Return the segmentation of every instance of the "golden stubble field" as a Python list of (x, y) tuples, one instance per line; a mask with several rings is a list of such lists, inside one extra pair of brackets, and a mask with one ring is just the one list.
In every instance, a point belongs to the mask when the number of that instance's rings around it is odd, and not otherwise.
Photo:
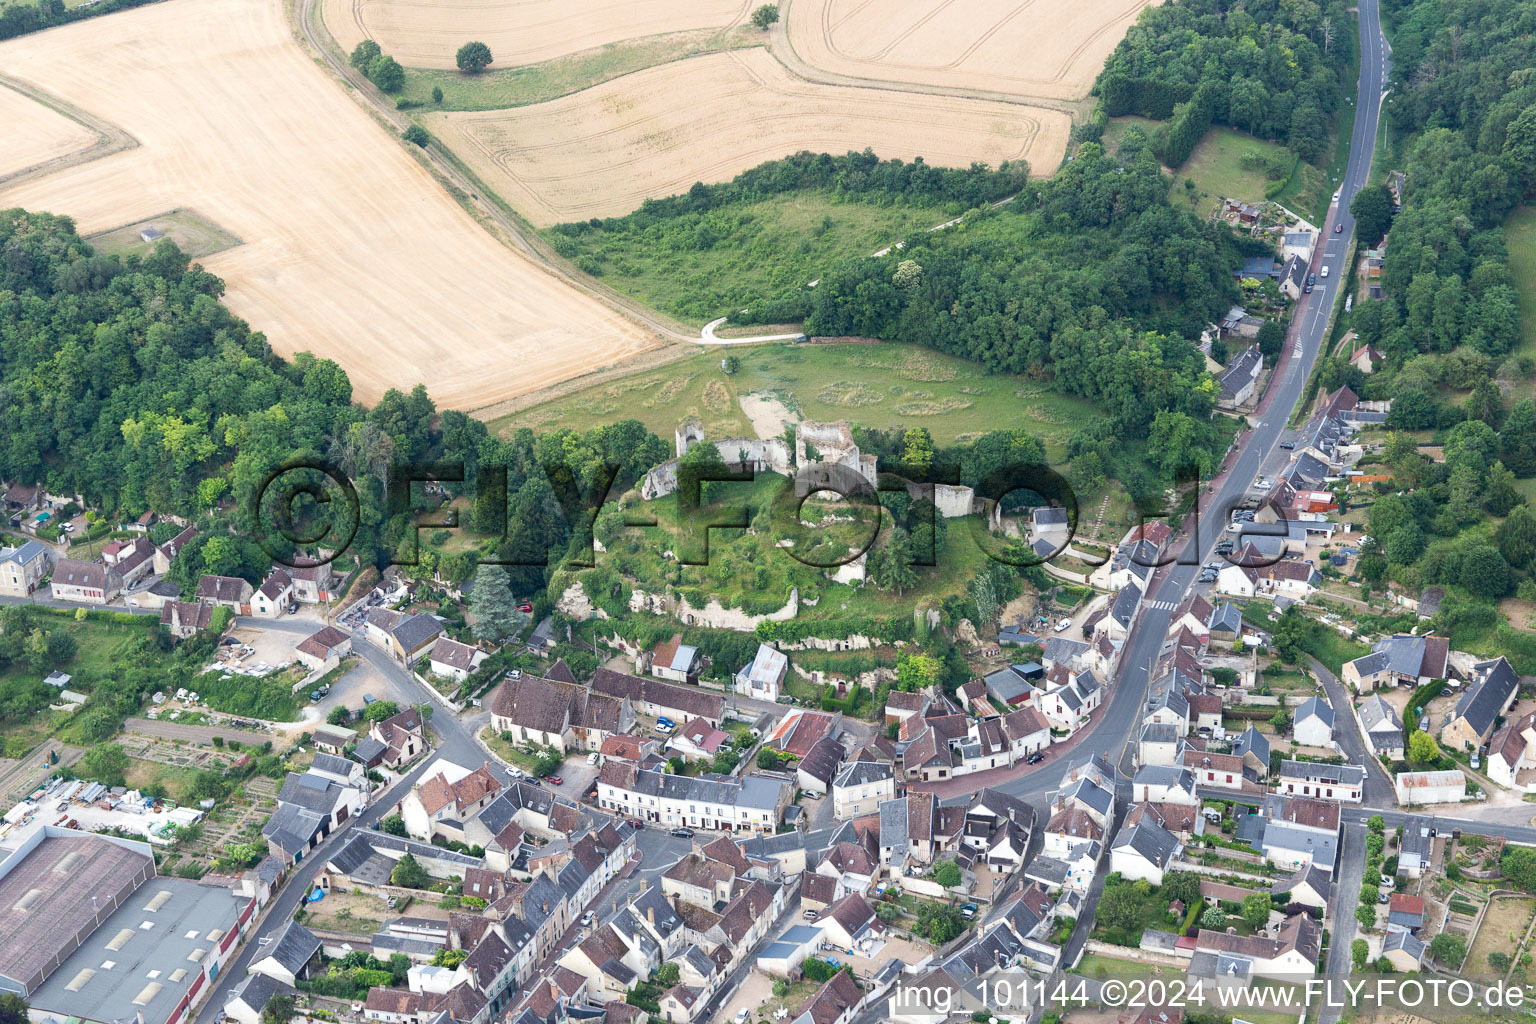
[(0, 124), (3, 128), (4, 145), (0, 145), (0, 179), (65, 155), (86, 149), (96, 142), (96, 135), (91, 130), (0, 83)]
[(903, 83), (984, 90), (1037, 99), (1072, 101), (1086, 96), (1103, 63), (1149, 0), (818, 0), (791, 0), (787, 18), (788, 38), (797, 55), (811, 67), (828, 73), (885, 83)]
[[(19, 206), (72, 216), (85, 234), (183, 208), (194, 209), (245, 243), (207, 258), (206, 266), (228, 282), (227, 302), (286, 355), (304, 349), (337, 360), (350, 374), (356, 398), (371, 402), (386, 389), (424, 383), (440, 405), (471, 409), (538, 389), (657, 345), (657, 338), (498, 243), (450, 198), (431, 176), (294, 42), (277, 0), (169, 0), (0, 44), (0, 69), (125, 129), (142, 145), (0, 191), (0, 207)], [(48, 141), (45, 116), (44, 148), (73, 145), (69, 139)], [(14, 123), (0, 106), (0, 123)]]
[(1054, 168), (1063, 154), (1071, 124), (1066, 113), (1014, 104), (810, 83), (793, 76), (765, 49), (755, 48), (696, 57), (651, 68), (547, 103), (506, 110), (428, 114), (425, 121), (493, 189), (537, 225), (629, 213), (645, 199), (685, 192), (695, 181), (723, 181), (748, 168), (802, 150), (839, 153), (870, 147), (883, 158), (922, 158), (942, 167), (1025, 158), (1035, 167)]
[(744, 21), (751, 10), (747, 0), (509, 0), (323, 0), (322, 15), (327, 28), (348, 53), (361, 39), (370, 38), (407, 67), (453, 69), (457, 49), (470, 39), (486, 42), (495, 57), (494, 70), (527, 65), (634, 38), (686, 30), (724, 28)]

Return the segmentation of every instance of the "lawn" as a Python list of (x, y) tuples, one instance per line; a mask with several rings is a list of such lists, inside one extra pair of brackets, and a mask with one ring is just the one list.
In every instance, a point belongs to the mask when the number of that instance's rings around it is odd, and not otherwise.
[(158, 242), (145, 242), (140, 235), (142, 229), (154, 228), (173, 241), (189, 258), (198, 259), (242, 244), (240, 239), (190, 210), (180, 209), (85, 237), (87, 242), (103, 253), (123, 255), (147, 255)]
[(1085, 976), (1139, 976), (1147, 974), (1149, 969), (1147, 964), (1100, 954), (1085, 954), (1078, 963), (1075, 972)]
[[(613, 43), (539, 63), (470, 76), (455, 71), (407, 68), (405, 87), (399, 96), (406, 102), (430, 109), (467, 111), (509, 108), (538, 103), (575, 93), (632, 72), (707, 53), (761, 45), (762, 33), (745, 24), (726, 30), (702, 30), (665, 33)], [(433, 87), (443, 90), (443, 102), (439, 105), (432, 101)]]
[(623, 219), (573, 235), (551, 228), (543, 233), (552, 246), (584, 271), (601, 277), (608, 285), (682, 321), (698, 326), (759, 300), (805, 286), (845, 258), (870, 255), (915, 232), (924, 231), (951, 218), (957, 211), (905, 201), (891, 206), (841, 200), (831, 192), (796, 191), (749, 203), (731, 204), (710, 212), (656, 221)]
[(1505, 238), (1510, 267), (1518, 294), (1522, 334), (1521, 344), (1511, 355), (1536, 357), (1536, 206), (1521, 206), (1511, 213), (1505, 223)]
[[(1207, 132), (1185, 163), (1179, 169), (1172, 198), (1199, 196), (1191, 202), (1202, 213), (1209, 213), (1222, 196), (1255, 203), (1265, 200), (1265, 190), (1273, 181), (1289, 173), (1296, 160), (1290, 149), (1226, 127), (1214, 127)], [(1278, 178), (1272, 179), (1266, 175), (1266, 166), (1274, 168)], [(1186, 180), (1195, 182), (1193, 193), (1182, 183)], [(1249, 158), (1249, 166), (1245, 166), (1245, 158)]]
[(949, 445), (1006, 425), (1030, 431), (1041, 438), (1053, 463), (1063, 460), (1066, 441), (1074, 430), (1102, 414), (1092, 402), (1055, 393), (1042, 383), (1024, 377), (990, 372), (976, 363), (911, 344), (885, 343), (874, 345), (760, 345), (731, 350), (741, 365), (735, 374), (722, 373), (719, 351), (708, 351), (671, 364), (600, 384), (491, 422), (492, 429), (505, 437), (524, 425), (545, 432), (567, 427), (580, 432), (625, 418), (636, 418), (668, 442), (681, 421), (698, 418), (709, 438), (755, 434), (740, 404), (745, 396), (754, 410), (775, 408), (758, 400), (763, 394), (779, 401), (793, 420), (850, 421), (872, 428), (925, 426), (938, 444)]

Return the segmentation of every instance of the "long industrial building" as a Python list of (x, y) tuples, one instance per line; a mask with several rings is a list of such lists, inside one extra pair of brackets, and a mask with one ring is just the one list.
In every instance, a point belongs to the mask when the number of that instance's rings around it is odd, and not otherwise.
[(157, 876), (151, 848), (142, 842), (48, 826), (36, 831), (0, 862), (0, 988), (26, 996), (34, 1018), (99, 1022), (134, 1020), (147, 1024), (180, 1024), (232, 953), (240, 932), (256, 909), (256, 898), (239, 896), (226, 885)]

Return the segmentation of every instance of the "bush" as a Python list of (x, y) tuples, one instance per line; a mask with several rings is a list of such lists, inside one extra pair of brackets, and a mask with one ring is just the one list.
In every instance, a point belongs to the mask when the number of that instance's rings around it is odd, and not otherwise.
[(431, 135), (425, 128), (418, 124), (412, 124), (405, 129), (402, 136), (404, 140), (420, 147), (426, 147), (431, 140)]
[(961, 884), (963, 880), (962, 872), (953, 860), (940, 860), (934, 867), (932, 873), (933, 880), (947, 888), (952, 888)]

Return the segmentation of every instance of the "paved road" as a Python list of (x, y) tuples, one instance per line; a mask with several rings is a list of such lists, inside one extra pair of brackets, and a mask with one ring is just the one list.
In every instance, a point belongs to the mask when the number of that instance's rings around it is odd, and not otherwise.
[(196, 1019), (197, 1024), (215, 1024), (221, 1017), (231, 989), (243, 979), (261, 937), (273, 935), (289, 922), (312, 887), (315, 875), (324, 865), (330, 853), (336, 851), (355, 828), (368, 826), (385, 816), (396, 801), (413, 786), (434, 759), (430, 755), (361, 813), (346, 822), (292, 868), (283, 886), (263, 911), (259, 922), (244, 939), (238, 955), (221, 971)]
[(1323, 684), (1328, 701), (1335, 712), (1335, 738), (1350, 763), (1365, 766), (1364, 803), (1370, 807), (1395, 807), (1395, 792), (1391, 780), (1380, 761), (1370, 754), (1360, 731), (1358, 720), (1353, 712), (1349, 693), (1336, 677), (1323, 665), (1312, 658), (1311, 668)]
[[(1355, 192), (1368, 183), (1384, 85), (1390, 64), (1379, 24), (1378, 0), (1361, 0), (1361, 65), (1354, 130), (1339, 203), (1331, 206), (1312, 268), (1320, 274), (1315, 290), (1300, 301), (1281, 355), (1252, 430), (1246, 433), (1228, 460), (1228, 466), (1193, 518), (1194, 528), (1177, 560), (1156, 570), (1144, 608), (1126, 644), (1107, 712), (1095, 731), (1104, 741), (1091, 746), (1116, 758), (1123, 773), (1128, 771), (1139, 719), (1149, 680), (1149, 670), (1165, 643), (1172, 609), (1190, 590), (1202, 562), (1209, 556), (1235, 507), (1276, 448), (1291, 412), (1300, 403), (1307, 380), (1324, 344), (1329, 314), (1345, 274), (1344, 253), (1355, 223), (1346, 209)], [(1041, 806), (1069, 768), (1084, 758), (1067, 758), (999, 788)], [(1334, 223), (1343, 224), (1343, 233), (1334, 234)], [(1325, 266), (1330, 276), (1320, 277)]]

